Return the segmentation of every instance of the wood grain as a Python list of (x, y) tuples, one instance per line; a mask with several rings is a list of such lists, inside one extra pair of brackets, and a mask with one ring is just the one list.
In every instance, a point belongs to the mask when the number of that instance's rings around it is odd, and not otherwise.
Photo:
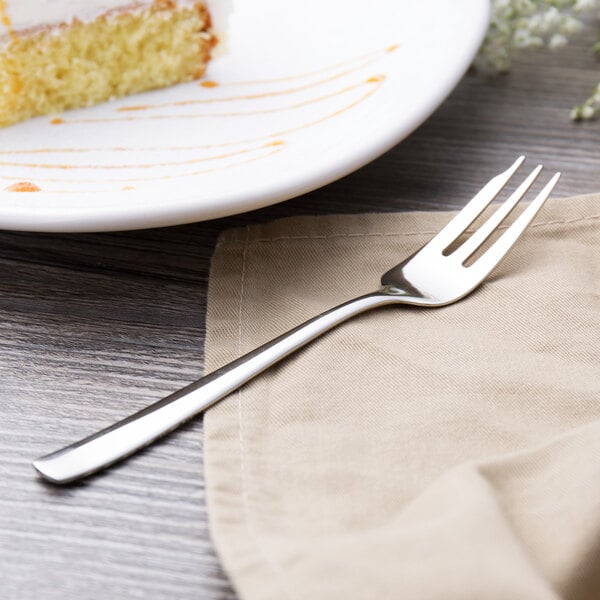
[(79, 485), (61, 489), (42, 484), (30, 468), (31, 459), (104, 426), (197, 377), (202, 370), (206, 287), (210, 260), (217, 234), (226, 228), (291, 215), (461, 207), (488, 177), (505, 168), (520, 152), (564, 173), (557, 196), (600, 191), (600, 123), (574, 124), (568, 118), (569, 107), (586, 96), (599, 78), (600, 67), (589, 49), (594, 37), (591, 31), (571, 47), (557, 54), (530, 54), (520, 59), (511, 74), (494, 78), (471, 72), (430, 120), (399, 146), (368, 166), (334, 184), (297, 199), (245, 215), (175, 228), (107, 234), (56, 235), (0, 232), (0, 597), (6, 600), (144, 598), (155, 600), (227, 599), (236, 597), (213, 549), (207, 524), (202, 457), (202, 421), (198, 420), (123, 465)]

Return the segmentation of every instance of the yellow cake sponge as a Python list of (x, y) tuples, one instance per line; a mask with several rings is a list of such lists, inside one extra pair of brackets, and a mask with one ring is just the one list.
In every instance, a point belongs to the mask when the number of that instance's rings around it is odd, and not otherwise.
[(90, 22), (75, 21), (70, 24), (27, 33), (13, 33), (0, 50), (0, 127), (41, 115), (55, 115), (69, 109), (89, 106), (111, 99), (202, 77), (216, 40), (210, 29), (210, 18), (203, 3), (179, 7), (173, 2), (162, 2), (141, 10), (119, 11), (101, 16)]

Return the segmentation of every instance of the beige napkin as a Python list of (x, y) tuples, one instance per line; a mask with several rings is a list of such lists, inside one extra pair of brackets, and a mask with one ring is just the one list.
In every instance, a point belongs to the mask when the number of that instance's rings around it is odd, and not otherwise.
[[(205, 419), (205, 448), (210, 524), (216, 547), (239, 595), (246, 600), (463, 599), (599, 599), (600, 588), (600, 195), (551, 201), (491, 279), (467, 299), (442, 309), (385, 308), (350, 321), (275, 367), (209, 411)], [(421, 246), (449, 220), (449, 213), (406, 213), (389, 215), (302, 217), (224, 233), (215, 253), (210, 284), (205, 365), (210, 371), (330, 306), (378, 287), (380, 273)]]

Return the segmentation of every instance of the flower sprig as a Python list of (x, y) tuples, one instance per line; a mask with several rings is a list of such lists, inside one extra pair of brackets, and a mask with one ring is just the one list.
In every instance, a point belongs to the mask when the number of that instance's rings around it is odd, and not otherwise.
[[(492, 0), (492, 16), (489, 28), (476, 62), (479, 67), (498, 72), (509, 71), (515, 52), (521, 49), (546, 47), (552, 49), (557, 49), (567, 44), (569, 38), (583, 29), (584, 25), (582, 18), (589, 13), (597, 14), (600, 10), (600, 0)], [(580, 106), (575, 107), (571, 113), (571, 117), (576, 120), (591, 119), (600, 109), (600, 84), (598, 84), (590, 97)]]

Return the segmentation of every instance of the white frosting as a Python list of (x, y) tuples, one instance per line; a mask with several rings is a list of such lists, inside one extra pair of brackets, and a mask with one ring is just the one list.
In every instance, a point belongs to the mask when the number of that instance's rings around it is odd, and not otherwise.
[[(5, 0), (7, 14), (11, 22), (12, 29), (16, 31), (62, 23), (70, 23), (75, 18), (82, 21), (91, 20), (106, 12), (119, 7), (135, 6), (142, 7), (153, 4), (153, 0)], [(206, 3), (213, 17), (213, 24), (217, 31), (225, 29), (224, 22), (229, 11), (224, 9), (224, 4), (230, 10), (231, 0), (220, 1), (213, 0)], [(0, 21), (0, 38), (8, 32), (5, 26)], [(178, 0), (179, 5), (193, 4), (195, 0)]]
[[(6, 0), (6, 7), (8, 16), (15, 31), (33, 28), (43, 25), (51, 25), (61, 23), (69, 23), (75, 18), (82, 20), (92, 19), (107, 11), (127, 4), (127, 0)], [(141, 4), (151, 4), (152, 0), (141, 1)]]

